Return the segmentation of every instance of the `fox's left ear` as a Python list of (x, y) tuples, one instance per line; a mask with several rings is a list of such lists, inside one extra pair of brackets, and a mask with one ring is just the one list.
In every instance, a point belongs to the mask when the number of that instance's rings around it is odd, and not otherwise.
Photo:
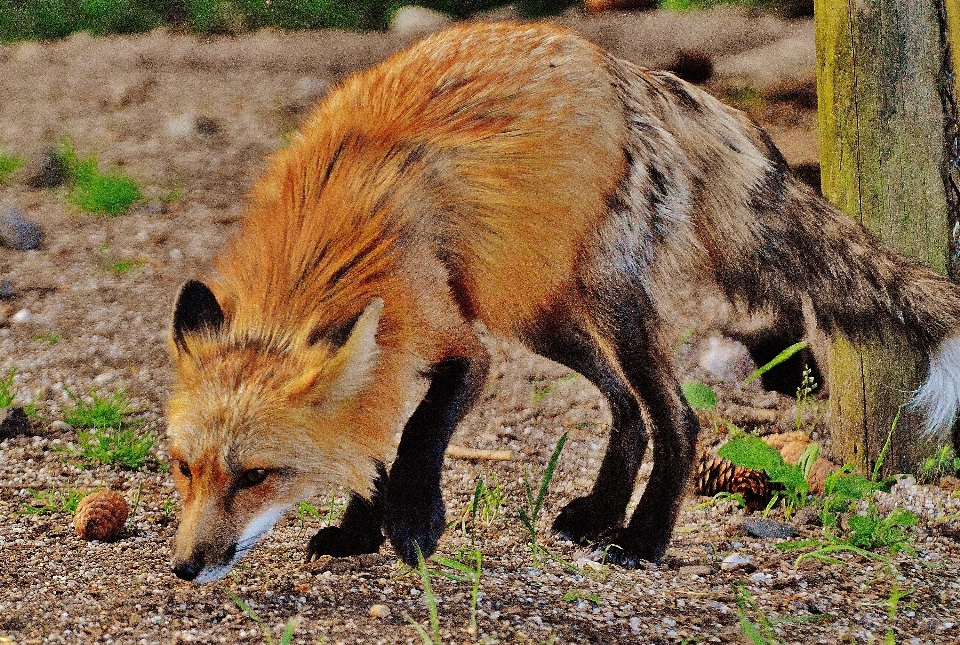
[(203, 283), (196, 280), (189, 280), (181, 288), (174, 307), (173, 324), (173, 339), (177, 347), (181, 352), (186, 350), (185, 335), (200, 332), (204, 330), (217, 331), (224, 323), (224, 313), (213, 292)]
[(304, 374), (299, 383), (294, 385), (293, 395), (302, 395), (313, 389), (319, 382), (326, 385), (323, 390), (315, 392), (323, 403), (338, 403), (347, 399), (359, 392), (367, 385), (372, 377), (380, 351), (376, 339), (377, 331), (384, 305), (382, 298), (374, 298), (367, 306), (350, 329), (346, 339), (331, 359), (316, 372)]

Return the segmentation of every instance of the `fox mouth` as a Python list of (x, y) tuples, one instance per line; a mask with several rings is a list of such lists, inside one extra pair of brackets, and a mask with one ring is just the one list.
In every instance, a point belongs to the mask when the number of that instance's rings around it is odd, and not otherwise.
[(226, 576), (237, 562), (271, 529), (267, 528), (259, 533), (232, 544), (228, 548), (222, 557), (226, 564), (207, 565), (194, 577), (192, 581), (198, 584), (202, 584), (218, 580)]
[(198, 564), (195, 560), (173, 565), (173, 572), (178, 578), (200, 584), (216, 581), (226, 576), (237, 562), (270, 531), (275, 523), (282, 515), (285, 509), (280, 508), (269, 510), (249, 524), (239, 540), (233, 543), (225, 550), (217, 563), (205, 564), (198, 569)]

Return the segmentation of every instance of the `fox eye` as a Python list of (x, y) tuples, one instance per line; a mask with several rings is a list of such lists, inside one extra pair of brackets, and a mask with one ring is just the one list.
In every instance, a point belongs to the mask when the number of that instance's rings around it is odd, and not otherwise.
[(249, 488), (260, 484), (266, 479), (270, 472), (266, 469), (250, 469), (245, 471), (239, 476), (237, 484), (241, 488)]
[(188, 465), (185, 461), (178, 461), (177, 466), (180, 472), (184, 477), (188, 479), (192, 479), (192, 473)]

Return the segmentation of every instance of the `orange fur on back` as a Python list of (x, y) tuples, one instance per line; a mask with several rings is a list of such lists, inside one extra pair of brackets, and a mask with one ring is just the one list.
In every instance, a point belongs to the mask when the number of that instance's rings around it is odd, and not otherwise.
[[(292, 145), (275, 156), (270, 170), (255, 188), (251, 213), (227, 254), (218, 260), (218, 291), (236, 310), (237, 326), (305, 327), (342, 323), (324, 318), (350, 316), (364, 299), (388, 290), (387, 311), (403, 297), (395, 276), (420, 254), (437, 253), (454, 269), (453, 286), (465, 300), (459, 304), (495, 329), (509, 331), (538, 310), (573, 275), (578, 247), (569, 243), (595, 228), (605, 212), (604, 198), (611, 193), (624, 164), (620, 147), (625, 131), (609, 81), (601, 76), (602, 52), (558, 28), (546, 39), (544, 25), (522, 32), (512, 25), (466, 26), (427, 40), (348, 80), (320, 104)], [(445, 292), (446, 287), (419, 273), (415, 290)], [(349, 277), (342, 284), (335, 278), (349, 264)], [(598, 64), (582, 65), (584, 57)]]

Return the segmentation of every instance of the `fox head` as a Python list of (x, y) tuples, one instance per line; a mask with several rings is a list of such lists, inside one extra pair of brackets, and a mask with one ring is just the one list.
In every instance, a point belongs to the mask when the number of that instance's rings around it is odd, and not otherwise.
[(181, 289), (174, 311), (172, 343), (178, 379), (168, 407), (169, 445), (174, 480), (184, 506), (172, 553), (173, 572), (180, 578), (201, 583), (219, 579), (274, 525), (287, 508), (331, 484), (342, 484), (360, 492), (370, 489), (378, 448), (364, 432), (361, 393), (373, 381), (380, 351), (375, 337), (384, 301), (374, 297), (355, 321), (332, 340), (289, 339), (284, 342), (262, 340), (240, 328), (205, 284), (191, 280)]

